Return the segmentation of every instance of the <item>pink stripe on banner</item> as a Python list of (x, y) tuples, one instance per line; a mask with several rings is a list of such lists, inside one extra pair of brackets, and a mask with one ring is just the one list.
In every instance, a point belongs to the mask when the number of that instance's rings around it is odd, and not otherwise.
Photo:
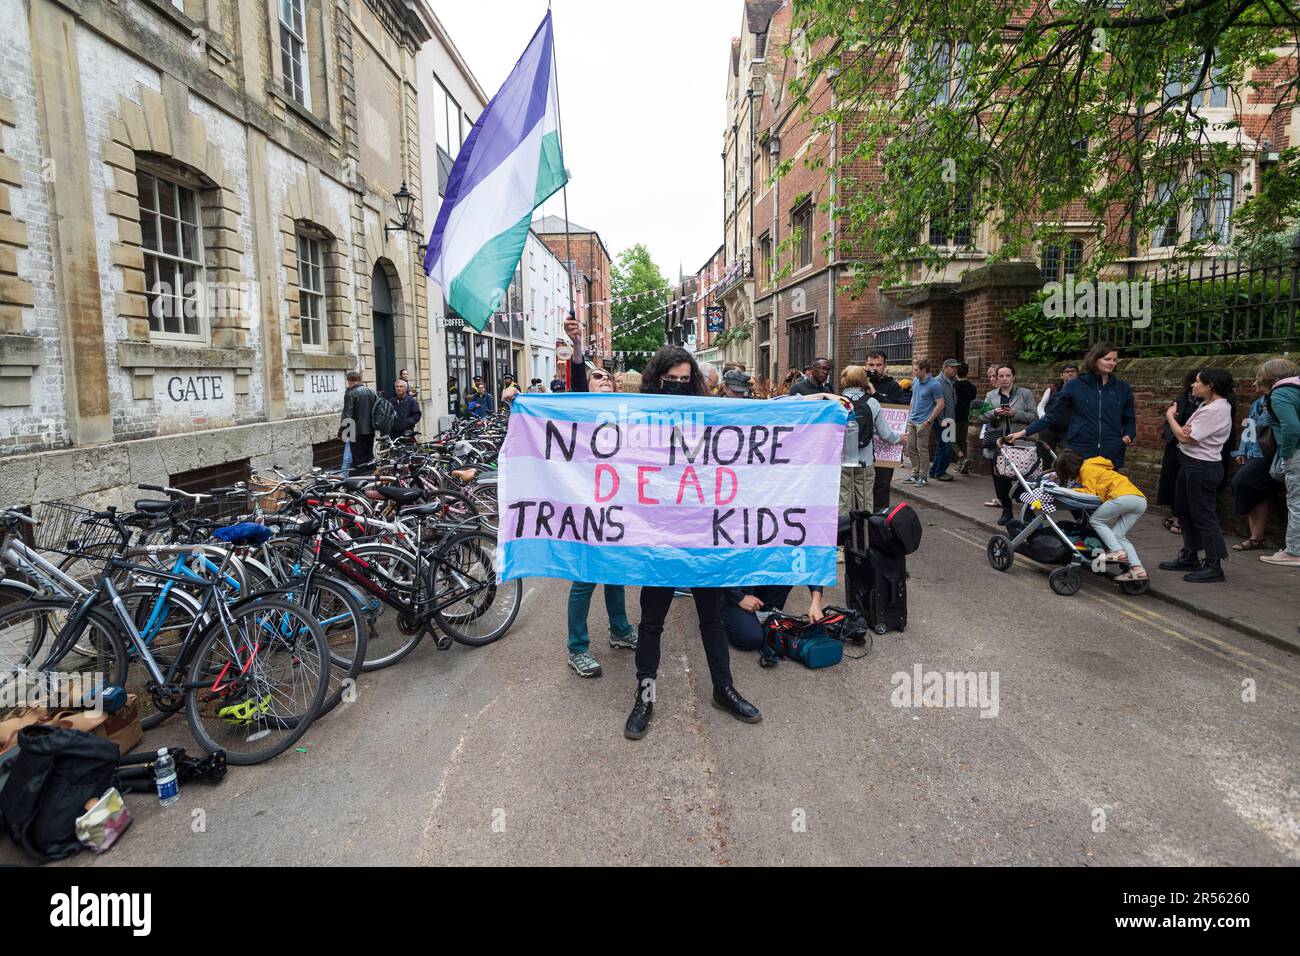
[[(681, 439), (675, 439), (668, 428), (644, 424), (549, 421), (543, 418), (519, 415), (512, 421), (501, 454), (503, 458), (528, 457), (545, 459), (549, 424), (552, 462), (565, 463), (563, 448), (574, 445), (572, 463), (623, 462), (634, 456), (638, 464), (668, 467), (672, 444), (676, 445), (676, 465), (692, 464), (679, 443), (683, 439), (697, 466), (703, 463), (762, 468), (772, 459), (771, 431), (764, 426), (712, 426), (707, 449), (700, 445), (707, 427), (695, 425), (683, 430)], [(796, 465), (811, 462), (838, 461), (843, 440), (843, 427), (827, 424), (812, 424), (781, 431), (778, 454), (783, 463)]]
[[(501, 541), (540, 538), (627, 547), (660, 547), (669, 544), (677, 548), (834, 546), (838, 522), (838, 506), (748, 508), (748, 528), (744, 510), (730, 505), (718, 509), (720, 531), (716, 544), (714, 537), (714, 508), (705, 506), (625, 505), (610, 511), (611, 505), (574, 505), (547, 499), (528, 499), (524, 502), (510, 502), (502, 507), (500, 530)], [(539, 516), (547, 514), (550, 532), (538, 525)], [(621, 536), (616, 524), (623, 525)]]

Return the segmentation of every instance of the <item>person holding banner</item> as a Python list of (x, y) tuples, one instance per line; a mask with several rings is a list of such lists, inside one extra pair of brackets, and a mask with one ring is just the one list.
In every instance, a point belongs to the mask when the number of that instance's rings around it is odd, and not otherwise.
[[(571, 586), (567, 609), (568, 627), (567, 643), (570, 665), (580, 677), (597, 677), (602, 675), (601, 665), (591, 653), (587, 623), (592, 597), (597, 584), (574, 581)], [(609, 621), (610, 634), (609, 641), (611, 647), (635, 649), (637, 645), (637, 632), (627, 618), (624, 585), (604, 584), (604, 599)], [(604, 368), (584, 370), (590, 393), (613, 393), (613, 377)]]
[[(641, 620), (638, 629), (636, 656), (637, 689), (633, 707), (625, 723), (624, 736), (637, 741), (646, 735), (653, 715), (656, 681), (660, 658), (663, 627), (672, 604), (674, 591), (673, 587), (642, 587), (640, 595)], [(754, 723), (761, 721), (760, 711), (741, 696), (732, 683), (728, 642), (722, 619), (722, 589), (695, 587), (691, 592), (696, 608), (713, 690), (713, 706), (726, 711), (743, 722)], [(642, 372), (642, 393), (684, 396), (707, 396), (705, 380), (690, 353), (678, 346), (666, 345), (657, 351)]]
[(904, 439), (891, 428), (876, 398), (868, 370), (861, 366), (849, 366), (841, 374), (841, 386), (844, 398), (851, 403), (858, 425), (859, 438), (855, 465), (846, 465), (841, 469), (840, 514), (845, 517), (852, 511), (874, 511), (876, 472), (873, 437), (878, 437), (887, 444), (900, 444)]

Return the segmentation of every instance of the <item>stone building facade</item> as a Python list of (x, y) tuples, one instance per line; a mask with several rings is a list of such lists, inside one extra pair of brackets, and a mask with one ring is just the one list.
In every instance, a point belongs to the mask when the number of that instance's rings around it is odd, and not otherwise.
[[(387, 388), (404, 367), (426, 402), (431, 390), (427, 290), (418, 266), (421, 178), (416, 51), (434, 35), (436, 20), (422, 0), (12, 0), (0, 8), (0, 269), (0, 504), (75, 497), (93, 503), (130, 500), (136, 482), (163, 483), (210, 468), (226, 475), (279, 462), (290, 468), (308, 467), (335, 441), (347, 369), (359, 368), (368, 384)], [(404, 183), (413, 199), (407, 228), (385, 229), (400, 218), (394, 195)]]

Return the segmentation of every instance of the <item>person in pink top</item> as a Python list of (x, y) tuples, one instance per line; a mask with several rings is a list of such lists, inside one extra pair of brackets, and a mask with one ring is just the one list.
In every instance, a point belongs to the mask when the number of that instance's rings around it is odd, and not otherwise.
[(1202, 402), (1185, 424), (1178, 424), (1176, 404), (1169, 407), (1166, 418), (1182, 457), (1175, 492), (1175, 512), (1180, 519), (1183, 547), (1177, 558), (1160, 563), (1161, 570), (1186, 572), (1183, 580), (1196, 583), (1218, 582), (1226, 579), (1220, 563), (1228, 556), (1216, 509), (1217, 493), (1224, 477), (1223, 448), (1232, 439), (1233, 423), (1234, 378), (1230, 372), (1221, 368), (1205, 368), (1198, 373), (1191, 392)]

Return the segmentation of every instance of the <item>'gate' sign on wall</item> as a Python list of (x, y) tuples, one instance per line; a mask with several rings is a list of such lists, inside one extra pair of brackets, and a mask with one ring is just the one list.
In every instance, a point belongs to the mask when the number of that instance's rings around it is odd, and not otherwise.
[(498, 570), (503, 580), (527, 576), (557, 577), (580, 581), (689, 588), (770, 584), (835, 584), (841, 449), (847, 412), (839, 402), (819, 400), (758, 401), (642, 395), (522, 394), (514, 400), (507, 437), (500, 454)]

